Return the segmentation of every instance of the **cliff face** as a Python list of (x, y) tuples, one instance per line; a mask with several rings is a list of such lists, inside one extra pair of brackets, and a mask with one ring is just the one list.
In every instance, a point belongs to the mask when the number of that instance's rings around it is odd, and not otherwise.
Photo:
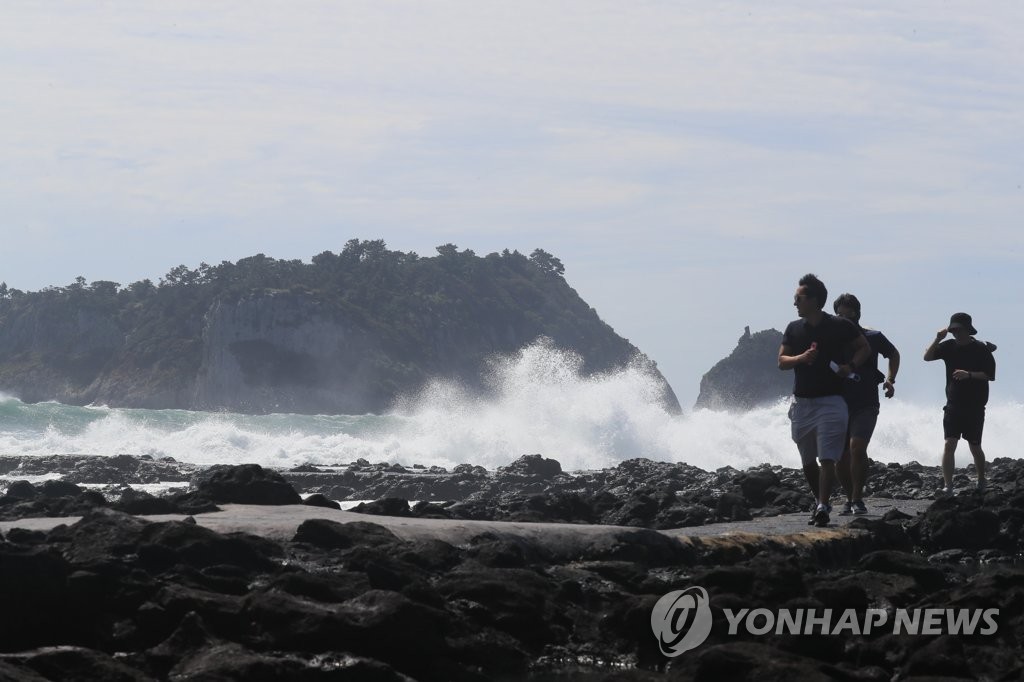
[(793, 373), (778, 370), (777, 356), (782, 340), (782, 333), (774, 329), (760, 331), (752, 335), (748, 326), (730, 355), (717, 363), (701, 378), (700, 391), (694, 407), (716, 410), (746, 410), (772, 403), (792, 393)]
[[(454, 379), (471, 388), (485, 389), (482, 373), (491, 355), (513, 353), (544, 336), (555, 346), (579, 353), (586, 373), (609, 371), (640, 358), (662, 382), (665, 408), (676, 413), (680, 408), (671, 388), (649, 360), (598, 318), (560, 276), (533, 268), (524, 256), (481, 259), (460, 255), (460, 271), (419, 258), (387, 270), (330, 263), (301, 268), (289, 261), (289, 276), (298, 282), (289, 288), (261, 286), (269, 276), (264, 272), (254, 284), (252, 272), (245, 273), (245, 287), (238, 286), (235, 264), (231, 280), (207, 274), (207, 283), (127, 289), (102, 295), (80, 290), (54, 290), (0, 300), (0, 390), (30, 402), (52, 400), (72, 404), (235, 411), (253, 413), (282, 412), (353, 414), (385, 411), (398, 396), (415, 391), (433, 377)], [(280, 265), (278, 261), (259, 261), (264, 271)]]

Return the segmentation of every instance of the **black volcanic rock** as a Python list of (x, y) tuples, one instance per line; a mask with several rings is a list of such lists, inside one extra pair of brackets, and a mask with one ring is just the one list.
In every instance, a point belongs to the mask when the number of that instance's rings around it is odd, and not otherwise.
[(29, 500), (37, 496), (38, 492), (33, 484), (25, 480), (19, 480), (11, 483), (8, 487), (6, 493), (7, 500)]
[(549, 479), (561, 473), (562, 469), (558, 461), (546, 458), (539, 454), (523, 455), (506, 467), (500, 467), (499, 471), (509, 474), (514, 474), (530, 478)]
[(738, 475), (733, 481), (739, 486), (748, 503), (752, 506), (763, 506), (769, 499), (769, 494), (772, 489), (779, 485), (781, 481), (778, 475), (769, 469), (747, 471)]
[(170, 514), (178, 512), (178, 508), (171, 499), (155, 496), (145, 491), (128, 488), (117, 502), (111, 505), (113, 509), (130, 514), (141, 515)]
[(260, 504), (267, 505), (300, 504), (302, 499), (292, 486), (278, 472), (266, 469), (256, 464), (245, 464), (241, 465), (216, 465), (197, 474), (194, 482), (197, 495), (216, 503)]
[[(118, 661), (106, 653), (81, 647), (66, 646), (40, 649), (21, 657), (24, 665), (43, 675), (49, 680), (115, 680), (123, 682), (150, 682), (152, 678), (138, 670)], [(26, 675), (25, 681), (35, 679)]]
[(345, 549), (358, 545), (375, 546), (392, 544), (398, 542), (398, 538), (390, 531), (383, 527), (372, 523), (351, 523), (343, 524), (328, 520), (320, 519), (312, 519), (304, 522), (298, 527), (293, 541), (307, 543), (323, 549)]
[[(1001, 531), (1000, 514), (992, 505), (993, 500), (986, 500), (985, 496), (976, 493), (948, 497), (938, 500), (922, 515), (910, 523), (908, 529), (915, 542), (930, 552), (954, 549), (977, 550), (997, 547), (1017, 552), (1023, 544), (1024, 537), (1019, 536), (1020, 524), (1011, 522), (1006, 525), (1018, 532), (1011, 534)], [(1008, 521), (1020, 518), (1015, 508), (1001, 509), (1003, 518)]]
[(303, 504), (309, 506), (313, 506), (327, 508), (340, 509), (341, 505), (333, 500), (320, 493), (316, 493), (309, 496), (303, 500)]
[(350, 510), (355, 512), (375, 515), (396, 516), (412, 516), (408, 500), (402, 498), (392, 497), (386, 497), (372, 502), (359, 504)]
[[(1024, 460), (995, 459), (988, 472), (1000, 487), (981, 494), (965, 487), (913, 518), (897, 512), (855, 519), (852, 534), (822, 534), (812, 543), (735, 538), (685, 539), (644, 528), (612, 529), (600, 540), (565, 551), (542, 534), (481, 533), (456, 546), (437, 539), (409, 542), (377, 523), (307, 520), (291, 540), (278, 542), (244, 533), (217, 533), (187, 520), (155, 523), (107, 509), (92, 510), (77, 523), (40, 531), (10, 530), (0, 542), (0, 600), (9, 615), (0, 621), (0, 680), (73, 679), (147, 679), (447, 680), (470, 682), (497, 679), (890, 680), (955, 674), (983, 679), (1017, 679), (1024, 668), (1024, 654), (1014, 643), (1024, 640), (1024, 571), (1011, 560), (1023, 546)], [(755, 499), (771, 504), (805, 486), (801, 472), (774, 467), (706, 472), (684, 465), (635, 459), (607, 471), (558, 473), (530, 492), (539, 481), (512, 472), (470, 472), (481, 494), (467, 504), (490, 519), (532, 513), (538, 518), (620, 518), (656, 525), (669, 517), (759, 514)], [(870, 633), (728, 634), (722, 609), (832, 609), (833, 623), (842, 609), (999, 609), (996, 635), (914, 636), (881, 629)], [(662, 655), (651, 630), (651, 608), (662, 596), (689, 584), (707, 588), (715, 622), (707, 640), (688, 655), (670, 659)], [(872, 463), (869, 481), (896, 496), (916, 497), (939, 470), (912, 463), (895, 468)], [(389, 466), (388, 476), (429, 479), (442, 472)], [(44, 498), (53, 503), (83, 496), (68, 488), (68, 497)], [(38, 503), (38, 496), (8, 506)]]
[(694, 407), (716, 410), (746, 410), (773, 403), (792, 393), (793, 373), (778, 370), (777, 358), (782, 339), (782, 333), (774, 329), (763, 330), (752, 334), (747, 326), (734, 349), (729, 356), (716, 363), (701, 379), (700, 391)]

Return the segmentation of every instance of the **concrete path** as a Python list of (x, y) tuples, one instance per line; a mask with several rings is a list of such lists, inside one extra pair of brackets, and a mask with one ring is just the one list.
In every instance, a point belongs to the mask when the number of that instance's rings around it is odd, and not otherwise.
[[(714, 536), (732, 533), (757, 533), (763, 535), (785, 535), (810, 532), (822, 532), (826, 530), (807, 525), (810, 515), (809, 511), (805, 513), (788, 514), (772, 517), (760, 517), (749, 521), (709, 524), (702, 526), (663, 531), (668, 534), (695, 537)], [(855, 518), (877, 519), (892, 509), (896, 509), (913, 517), (924, 511), (932, 504), (933, 500), (898, 500), (883, 498), (868, 498), (864, 501), (870, 513), (861, 517), (855, 516), (840, 516), (838, 504), (832, 513), (829, 528), (834, 530), (843, 528)]]
[[(640, 530), (632, 527), (574, 524), (452, 520), (375, 516), (306, 505), (271, 506), (229, 504), (221, 506), (223, 511), (194, 515), (196, 522), (217, 532), (247, 532), (278, 541), (291, 540), (301, 522), (311, 519), (327, 519), (343, 523), (358, 521), (383, 525), (404, 540), (438, 539), (454, 544), (463, 544), (475, 536), (487, 532), (532, 540), (558, 550), (558, 554), (572, 554), (576, 548), (614, 542), (618, 535)], [(845, 527), (855, 516), (832, 516), (832, 522), (827, 529), (807, 525), (809, 512), (758, 518), (744, 522), (723, 523), (661, 531), (665, 535), (688, 542), (690, 538), (700, 538), (704, 542), (716, 538), (739, 540), (745, 537), (762, 540), (769, 538), (780, 540), (788, 536), (800, 536), (804, 542), (846, 535)], [(870, 512), (865, 518), (877, 518), (894, 507), (912, 516), (927, 508), (931, 500), (894, 500), (873, 498), (865, 500)], [(0, 532), (5, 534), (12, 528), (47, 531), (59, 525), (76, 523), (81, 517), (49, 517), (0, 522)], [(140, 517), (155, 522), (185, 519), (184, 515), (169, 514)]]

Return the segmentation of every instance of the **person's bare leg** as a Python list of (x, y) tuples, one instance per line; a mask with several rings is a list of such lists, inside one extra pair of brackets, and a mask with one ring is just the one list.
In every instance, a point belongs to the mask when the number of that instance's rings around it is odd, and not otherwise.
[(856, 477), (853, 474), (853, 469), (851, 459), (851, 452), (850, 443), (848, 442), (836, 466), (836, 473), (849, 502), (858, 499), (854, 494), (854, 489)]
[(955, 451), (957, 447), (958, 439), (954, 438), (946, 438), (942, 460), (942, 469), (945, 487), (951, 488), (953, 479), (955, 459)]
[(863, 438), (855, 437), (850, 439), (850, 475), (852, 479), (852, 495), (851, 500), (862, 500), (867, 470), (867, 452), (868, 440)]
[(817, 499), (820, 477), (818, 461), (803, 464), (803, 470), (810, 489), (815, 496), (816, 502), (820, 501)]
[(834, 460), (824, 459), (820, 461), (819, 489), (819, 503), (827, 505), (834, 485), (836, 469), (836, 464)]
[(985, 456), (980, 443), (969, 443), (970, 451), (974, 459), (975, 467), (977, 472), (979, 488), (984, 488), (986, 480), (986, 465)]

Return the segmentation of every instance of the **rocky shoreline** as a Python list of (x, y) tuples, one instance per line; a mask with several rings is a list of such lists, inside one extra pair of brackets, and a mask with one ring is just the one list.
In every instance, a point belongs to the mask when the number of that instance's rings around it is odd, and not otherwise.
[[(806, 511), (810, 501), (801, 472), (773, 467), (707, 472), (685, 465), (632, 460), (601, 472), (562, 472), (556, 461), (530, 455), (497, 472), (463, 464), (454, 471), (364, 463), (273, 472), (251, 465), (206, 468), (145, 458), (58, 456), (51, 458), (0, 457), (0, 519), (77, 516), (44, 531), (6, 526), (0, 547), (0, 680), (568, 680), (769, 680), (1017, 679), (1024, 671), (1024, 574), (1017, 562), (1024, 545), (1024, 462), (1000, 458), (991, 464), (989, 492), (971, 492), (964, 473), (958, 495), (937, 501), (916, 517), (895, 511), (852, 520), (848, 526), (768, 539), (741, 535), (719, 541), (688, 537), (685, 529), (712, 522), (750, 520)], [(996, 633), (985, 635), (864, 633), (729, 634), (726, 609), (819, 609), (999, 609)], [(303, 520), (291, 539), (279, 540), (252, 533), (216, 532), (194, 521), (226, 504), (335, 506), (361, 499), (365, 520), (344, 523), (318, 518)], [(676, 658), (664, 656), (652, 631), (651, 611), (663, 594), (697, 585), (706, 589), (715, 621), (706, 642)], [(464, 524), (474, 520), (601, 524), (578, 526), (602, 541), (576, 543), (570, 552), (557, 539), (492, 529), (459, 542), (404, 536), (396, 530), (402, 516), (421, 524)], [(922, 501), (934, 490), (938, 467), (871, 464), (873, 496)], [(179, 514), (180, 520), (147, 521), (143, 514)], [(159, 496), (143, 488), (165, 485)]]
[[(633, 459), (604, 470), (565, 472), (557, 461), (538, 455), (524, 455), (508, 466), (493, 470), (465, 463), (451, 469), (360, 461), (329, 466), (305, 465), (276, 471), (299, 495), (314, 505), (363, 502), (358, 511), (391, 515), (474, 520), (525, 521), (601, 524), (667, 529), (793, 513), (808, 509), (813, 500), (800, 470), (765, 465), (741, 471), (729, 466), (708, 472), (686, 464)], [(109, 505), (131, 514), (200, 513), (216, 504), (198, 493), (212, 468), (145, 456), (54, 455), (46, 457), (0, 456), (0, 476), (8, 480), (5, 498), (0, 498), (0, 519), (47, 515), (74, 515), (90, 505)], [(886, 464), (871, 461), (866, 495), (899, 499), (930, 499), (942, 480), (938, 466)], [(998, 484), (1004, 467), (1013, 467), (1014, 459), (994, 462), (991, 479)], [(286, 492), (266, 503), (299, 502), (299, 498)], [(963, 489), (970, 487), (969, 474), (960, 472), (954, 484)], [(146, 487), (159, 488), (160, 494), (147, 493)], [(51, 478), (30, 486), (31, 479)], [(76, 494), (91, 493), (78, 500)]]

